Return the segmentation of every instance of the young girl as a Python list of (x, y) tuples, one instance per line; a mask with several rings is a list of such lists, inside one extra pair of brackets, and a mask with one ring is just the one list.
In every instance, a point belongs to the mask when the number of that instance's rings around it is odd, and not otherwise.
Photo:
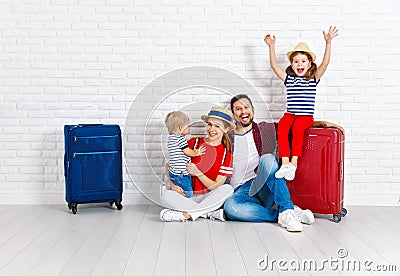
[[(316, 91), (316, 87), (320, 79), (325, 72), (330, 61), (331, 47), (331, 42), (338, 34), (338, 28), (330, 26), (328, 33), (323, 32), (326, 43), (324, 56), (321, 64), (318, 68), (315, 63), (316, 56), (305, 43), (301, 42), (291, 51), (286, 54), (290, 64), (285, 71), (278, 66), (275, 51), (275, 44), (276, 38), (268, 34), (264, 39), (265, 43), (269, 46), (270, 65), (275, 74), (282, 80), (287, 88), (287, 111), (278, 123), (278, 144), (282, 165), (275, 175), (276, 178), (284, 178), (287, 180), (294, 180), (298, 159), (301, 156), (305, 130), (313, 125), (314, 120), (313, 117)], [(290, 153), (288, 135), (291, 128), (292, 130), (292, 152)], [(290, 155), (292, 156), (290, 161)]]

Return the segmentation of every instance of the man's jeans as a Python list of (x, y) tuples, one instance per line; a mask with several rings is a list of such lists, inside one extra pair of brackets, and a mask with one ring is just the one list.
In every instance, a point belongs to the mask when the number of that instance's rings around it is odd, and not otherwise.
[(274, 175), (279, 166), (275, 156), (271, 154), (266, 154), (261, 156), (256, 177), (244, 183), (237, 188), (236, 189), (231, 197), (226, 200), (224, 204), (224, 210), (227, 217), (232, 220), (255, 222), (263, 222), (267, 221), (276, 222), (278, 218), (279, 213), (289, 209), (294, 209), (286, 183), (286, 182), (283, 178), (277, 179)]

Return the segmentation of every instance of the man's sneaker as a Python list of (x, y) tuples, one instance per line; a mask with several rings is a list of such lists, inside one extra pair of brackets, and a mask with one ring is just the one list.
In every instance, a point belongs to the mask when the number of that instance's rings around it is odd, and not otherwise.
[(207, 217), (211, 220), (216, 220), (216, 219), (224, 222), (226, 221), (223, 209), (220, 209), (213, 211), (207, 214)]
[(297, 217), (300, 222), (306, 224), (310, 224), (314, 223), (315, 219), (313, 214), (309, 209), (303, 210), (299, 207), (298, 206), (294, 206), (294, 213), (295, 213)]
[(175, 221), (184, 222), (186, 221), (186, 219), (181, 211), (177, 211), (169, 209), (162, 209), (160, 213), (160, 218), (162, 221), (169, 222)]
[[(287, 163), (289, 164), (281, 165), (281, 166), (277, 172), (276, 170), (275, 177), (278, 178), (282, 178), (289, 175), (294, 172), (295, 172), (296, 168), (292, 163)], [(294, 174), (293, 177), (294, 179)]]
[(298, 220), (293, 209), (289, 209), (279, 213), (278, 219), (278, 223), (283, 227), (287, 229), (287, 231), (292, 232), (301, 232), (302, 230), (302, 226), (300, 222)]
[(297, 167), (293, 165), (292, 164), (291, 169), (284, 177), (286, 180), (291, 181), (295, 178), (295, 175)]

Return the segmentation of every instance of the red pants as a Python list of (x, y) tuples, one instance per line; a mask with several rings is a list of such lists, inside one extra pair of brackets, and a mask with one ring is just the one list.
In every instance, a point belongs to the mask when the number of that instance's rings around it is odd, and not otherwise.
[[(279, 149), (280, 157), (301, 156), (303, 143), (304, 139), (304, 133), (306, 129), (312, 127), (314, 120), (313, 115), (296, 115), (289, 113), (285, 113), (278, 123), (278, 145)], [(290, 154), (289, 141), (288, 137), (290, 129), (292, 129), (292, 154)]]

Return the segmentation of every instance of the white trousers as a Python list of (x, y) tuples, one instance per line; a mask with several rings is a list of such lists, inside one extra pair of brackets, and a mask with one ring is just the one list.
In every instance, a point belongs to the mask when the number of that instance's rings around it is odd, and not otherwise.
[(172, 190), (166, 190), (164, 186), (161, 190), (160, 199), (161, 197), (161, 203), (166, 207), (174, 210), (185, 211), (190, 215), (193, 220), (195, 220), (202, 215), (206, 214), (210, 212), (218, 209), (222, 206), (226, 199), (230, 197), (233, 193), (233, 189), (231, 185), (227, 184), (223, 184), (217, 188), (205, 194), (195, 195), (193, 197), (189, 198), (183, 196), (177, 192)]

